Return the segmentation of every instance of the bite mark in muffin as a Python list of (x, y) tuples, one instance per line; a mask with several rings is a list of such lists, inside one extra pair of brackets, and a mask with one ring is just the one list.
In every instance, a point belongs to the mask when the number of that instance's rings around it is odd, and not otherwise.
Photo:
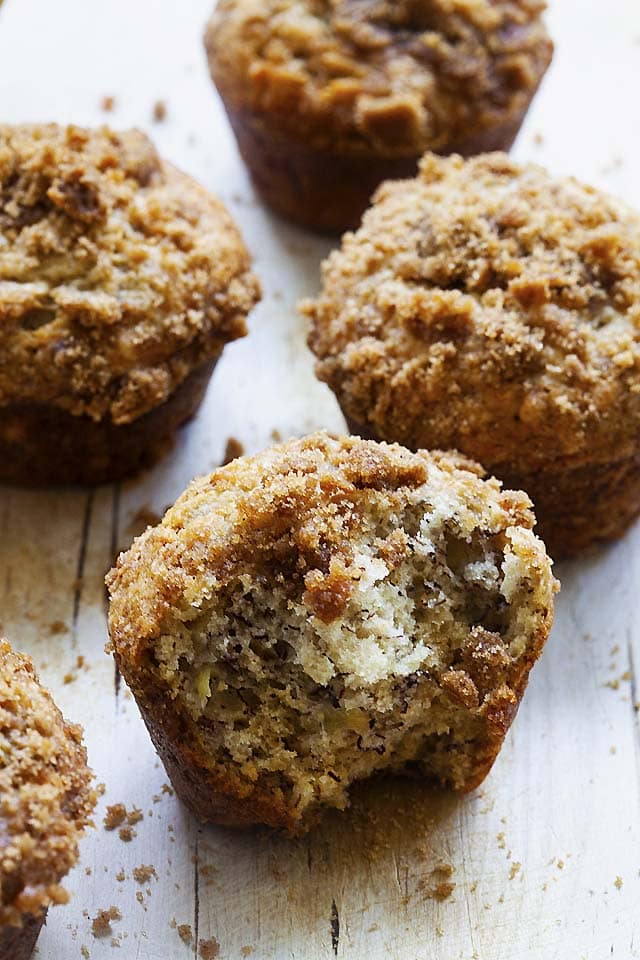
[(158, 526), (141, 535), (109, 574), (111, 646), (177, 791), (201, 819), (238, 826), (263, 823), (297, 833), (307, 831), (326, 807), (346, 808), (351, 784), (380, 772), (410, 772), (464, 792), (480, 783), (493, 764), (551, 626), (555, 583), (543, 545), (531, 532), (533, 517), (527, 497), (482, 479), (478, 466), (454, 454), (411, 453), (399, 447), (319, 434), (232, 463), (193, 483)]

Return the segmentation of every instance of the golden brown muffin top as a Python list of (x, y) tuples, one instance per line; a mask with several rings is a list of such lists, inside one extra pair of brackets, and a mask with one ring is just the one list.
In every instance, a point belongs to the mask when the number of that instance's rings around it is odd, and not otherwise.
[(341, 250), (332, 253), (323, 267), (324, 287), (317, 299), (302, 306), (312, 323), (309, 342), (318, 359), (316, 373), (334, 389), (348, 417), (377, 435), (413, 447), (456, 447), (491, 468), (520, 474), (552, 462), (574, 466), (625, 457), (637, 450), (640, 431), (640, 218), (621, 203), (571, 179), (555, 179), (538, 166), (517, 164), (500, 153), (471, 159), (424, 157), (416, 180), (383, 184), (359, 231), (345, 236)]
[[(426, 452), (412, 453), (399, 446), (347, 437), (336, 440), (321, 432), (301, 440), (292, 440), (254, 456), (240, 458), (193, 482), (157, 526), (138, 537), (106, 578), (111, 595), (109, 624), (112, 643), (120, 657), (127, 660), (130, 671), (144, 665), (145, 653), (162, 634), (180, 633), (184, 625), (200, 617), (216, 593), (245, 576), (286, 586), (297, 599), (302, 595), (310, 614), (328, 622), (339, 617), (354, 585), (350, 570), (355, 546), (363, 537), (372, 540), (411, 504), (443, 517), (463, 538), (479, 528), (506, 543), (509, 529), (526, 539), (529, 552), (548, 570), (549, 564), (540, 541), (531, 532), (534, 520), (529, 499), (522, 492), (502, 491), (497, 480), (482, 481), (482, 468), (454, 453)], [(392, 568), (408, 550), (407, 541), (394, 532), (376, 545)]]
[(91, 785), (93, 776), (86, 765), (86, 752), (82, 744), (80, 727), (66, 723), (49, 695), (39, 683), (31, 659), (14, 652), (5, 640), (0, 640), (0, 926), (20, 926), (27, 914), (35, 915), (52, 904), (66, 902), (67, 896), (59, 883), (78, 860), (78, 837), (87, 825), (96, 801), (96, 794)]
[(150, 141), (138, 130), (116, 133), (105, 127), (92, 131), (75, 127), (0, 125), (0, 403), (49, 403), (75, 414), (126, 424), (163, 402), (195, 367), (217, 356), (226, 342), (246, 334), (245, 317), (258, 298), (258, 284), (249, 271), (249, 257), (236, 228), (222, 204), (190, 178), (162, 161)]
[(526, 107), (551, 59), (552, 46), (540, 16), (546, 5), (538, 0), (221, 0), (208, 25), (205, 38), (212, 75), (229, 108), (245, 107), (269, 114), (270, 125), (311, 144), (349, 151), (372, 150), (390, 155), (420, 154), (428, 149), (441, 150), (520, 114)]

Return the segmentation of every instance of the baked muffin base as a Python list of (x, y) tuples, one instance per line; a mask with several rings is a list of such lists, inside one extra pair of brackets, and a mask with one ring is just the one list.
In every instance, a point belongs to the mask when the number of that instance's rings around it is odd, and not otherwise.
[[(224, 104), (242, 157), (248, 169), (257, 192), (265, 204), (287, 220), (319, 232), (335, 235), (358, 226), (375, 190), (383, 180), (415, 176), (420, 155), (385, 157), (373, 153), (349, 154), (335, 150), (321, 150), (300, 144), (273, 133), (265, 119), (248, 109)], [(451, 144), (442, 153), (458, 153), (465, 156), (496, 150), (508, 151), (516, 138), (529, 105), (530, 100), (524, 109), (499, 125)]]
[[(321, 809), (304, 819), (295, 818), (290, 807), (278, 796), (257, 786), (250, 792), (240, 789), (232, 779), (218, 777), (201, 762), (196, 752), (187, 745), (192, 742), (192, 734), (182, 729), (178, 717), (156, 721), (152, 712), (137, 698), (140, 711), (155, 747), (177, 796), (201, 822), (237, 828), (246, 828), (267, 825), (295, 837), (305, 835), (322, 817)], [(507, 733), (517, 713), (526, 688), (530, 671), (537, 657), (537, 652), (522, 663), (517, 688), (509, 695), (499, 692), (492, 699), (485, 718), (484, 743), (479, 747), (467, 780), (455, 792), (465, 794), (475, 790), (489, 774), (498, 756)], [(445, 785), (434, 775), (426, 775), (415, 762), (399, 770), (382, 771), (373, 777), (396, 775), (441, 788)]]
[(305, 833), (311, 824), (307, 821), (293, 820), (288, 807), (273, 794), (258, 790), (243, 795), (230, 780), (223, 780), (202, 764), (194, 751), (187, 745), (192, 739), (192, 734), (182, 730), (178, 717), (163, 719), (162, 723), (155, 719), (152, 713), (138, 699), (138, 706), (154, 745), (178, 798), (182, 801), (200, 822), (238, 828), (246, 828), (260, 824), (268, 824), (292, 835)]
[[(527, 474), (487, 467), (487, 472), (499, 478), (506, 489), (523, 489), (532, 500), (537, 520), (535, 531), (544, 542), (550, 555), (556, 560), (571, 558), (594, 544), (621, 538), (640, 514), (640, 450), (634, 456), (609, 463), (588, 465), (566, 470), (543, 470)], [(376, 436), (368, 427), (364, 427), (345, 415), (349, 432), (365, 439), (385, 439)]]
[(557, 471), (548, 470), (529, 475), (499, 474), (506, 486), (516, 483), (530, 495), (539, 521), (536, 531), (546, 544), (553, 559), (568, 558), (599, 542), (614, 540), (621, 537), (640, 514), (640, 451), (635, 456), (610, 463), (590, 465), (571, 470)]
[(39, 404), (11, 404), (0, 408), (0, 483), (34, 487), (50, 485), (80, 484), (93, 485), (117, 481), (131, 475), (156, 462), (172, 446), (177, 428), (193, 417), (201, 402), (218, 358), (194, 370), (163, 404), (128, 424), (116, 425), (109, 421), (94, 421), (86, 416), (75, 416), (63, 410)]
[(42, 927), (46, 919), (46, 911), (37, 917), (28, 916), (22, 927), (3, 927), (0, 931), (0, 960), (29, 960), (34, 948)]

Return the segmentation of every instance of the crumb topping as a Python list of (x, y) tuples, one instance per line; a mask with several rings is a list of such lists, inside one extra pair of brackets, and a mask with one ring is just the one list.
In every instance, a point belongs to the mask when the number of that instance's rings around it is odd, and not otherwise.
[(28, 913), (35, 916), (52, 904), (66, 902), (67, 896), (60, 883), (78, 859), (78, 839), (87, 825), (96, 801), (91, 774), (86, 765), (86, 752), (82, 744), (80, 727), (66, 723), (49, 695), (39, 684), (31, 660), (14, 652), (6, 641), (0, 639), (0, 925), (20, 926)]
[(269, 114), (269, 121), (282, 131), (314, 143), (354, 151), (372, 149), (392, 156), (442, 149), (524, 110), (551, 60), (552, 46), (540, 16), (546, 5), (538, 0), (221, 0), (207, 27), (206, 42), (213, 79), (232, 106), (244, 105)]
[(426, 155), (416, 180), (384, 184), (358, 232), (344, 236), (342, 249), (331, 254), (323, 267), (323, 292), (301, 308), (312, 323), (309, 342), (318, 359), (316, 372), (336, 393), (348, 418), (377, 434), (413, 447), (456, 447), (492, 469), (527, 473), (550, 462), (577, 465), (633, 455), (640, 429), (640, 217), (618, 201), (572, 179), (555, 179), (538, 166), (517, 164), (501, 153), (466, 160)]
[(145, 135), (135, 130), (117, 133), (105, 127), (91, 131), (77, 127), (0, 125), (0, 404), (17, 403), (53, 404), (74, 414), (126, 424), (165, 401), (194, 368), (218, 356), (226, 342), (245, 335), (245, 317), (258, 298), (258, 284), (250, 272), (249, 257), (235, 226), (222, 204), (190, 178), (163, 161)]

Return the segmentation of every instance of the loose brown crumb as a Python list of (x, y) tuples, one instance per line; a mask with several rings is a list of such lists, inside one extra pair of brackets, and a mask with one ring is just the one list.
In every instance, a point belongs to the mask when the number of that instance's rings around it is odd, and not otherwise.
[(126, 878), (126, 874), (123, 868), (116, 875), (115, 879), (119, 882), (123, 882)]
[(421, 880), (418, 885), (419, 888), (427, 898), (442, 901), (448, 898), (454, 891), (456, 884), (450, 879), (453, 874), (453, 868), (450, 864), (442, 863), (435, 866), (428, 877)]
[(130, 842), (137, 836), (137, 832), (129, 826), (121, 827), (118, 833), (120, 839), (124, 842)]
[(509, 875), (509, 879), (512, 880), (516, 877), (519, 872), (521, 868), (521, 862), (512, 862)]
[(159, 100), (155, 102), (153, 109), (153, 122), (160, 123), (165, 121), (167, 116), (167, 106), (165, 100)]
[(244, 446), (237, 438), (230, 436), (227, 441), (224, 455), (222, 465), (225, 465), (236, 459), (244, 454)]
[(219, 955), (220, 947), (218, 941), (213, 937), (207, 940), (200, 938), (199, 947), (200, 957), (204, 960), (215, 960)]
[(110, 113), (114, 110), (116, 102), (115, 97), (111, 95), (105, 95), (102, 99), (100, 103), (100, 108), (105, 112)]
[(100, 910), (92, 922), (91, 930), (94, 938), (101, 938), (112, 935), (111, 922), (121, 920), (121, 914), (119, 909), (113, 905), (106, 909)]
[(56, 620), (49, 624), (49, 631), (51, 635), (58, 635), (67, 632), (68, 630), (67, 624), (61, 620)]
[(254, 946), (246, 945), (241, 948), (241, 956), (245, 957), (249, 956), (254, 953), (255, 949)]
[(623, 885), (623, 881), (621, 877), (617, 876), (615, 880), (614, 884), (617, 890), (621, 889)]
[(186, 945), (190, 945), (193, 938), (193, 934), (191, 926), (188, 924), (182, 924), (177, 926), (177, 931), (180, 938)]
[(86, 946), (82, 944), (81, 949), (81, 955), (84, 959), (85, 960), (89, 960), (90, 956), (90, 954)]
[(112, 831), (121, 825), (125, 820), (127, 813), (126, 806), (120, 802), (112, 805), (107, 806), (105, 816), (103, 819), (103, 823), (107, 831)]
[(144, 864), (133, 869), (132, 874), (137, 883), (142, 884), (146, 883), (153, 877), (158, 879), (155, 867), (151, 865), (144, 865)]

